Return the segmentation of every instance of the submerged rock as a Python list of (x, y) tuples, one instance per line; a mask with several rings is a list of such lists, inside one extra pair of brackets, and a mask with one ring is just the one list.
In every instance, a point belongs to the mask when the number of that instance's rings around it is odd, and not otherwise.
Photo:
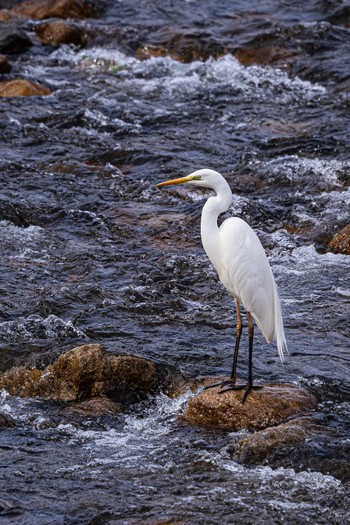
[(48, 96), (51, 92), (48, 88), (35, 84), (30, 81), (22, 79), (18, 79), (16, 80), (6, 81), (0, 82), (0, 97), (13, 97), (36, 96)]
[(154, 391), (158, 385), (158, 375), (156, 365), (142, 357), (124, 355), (116, 356), (103, 351), (100, 344), (91, 344), (77, 347), (61, 355), (53, 364), (48, 366), (44, 371), (35, 369), (27, 369), (23, 367), (12, 368), (0, 375), (0, 388), (4, 388), (12, 395), (23, 397), (40, 397), (63, 401), (78, 401), (108, 393), (112, 395), (116, 393), (123, 401), (124, 398), (130, 399), (129, 390), (146, 393)]
[(85, 46), (87, 39), (87, 33), (81, 28), (74, 24), (62, 22), (63, 21), (52, 21), (35, 26), (34, 30), (42, 43), (46, 45), (73, 44), (79, 46)]
[(345, 254), (346, 255), (350, 255), (350, 224), (349, 224), (337, 233), (333, 237), (328, 246), (328, 251), (335, 253)]
[(265, 384), (262, 388), (251, 392), (243, 405), (242, 402), (242, 390), (230, 391), (220, 394), (220, 386), (213, 387), (202, 391), (190, 401), (185, 417), (190, 423), (230, 431), (237, 431), (242, 429), (255, 430), (278, 424), (284, 421), (289, 417), (296, 414), (306, 412), (316, 407), (317, 400), (310, 392), (291, 384)]
[(10, 24), (11, 25), (6, 25), (0, 26), (0, 52), (20, 53), (25, 51), (32, 46), (32, 42), (25, 32), (14, 25)]
[(9, 416), (0, 412), (0, 431), (4, 429), (4, 428), (15, 427), (16, 425), (15, 421)]
[(7, 57), (1, 54), (0, 55), (0, 74), (6, 74), (10, 72), (12, 68), (10, 63), (8, 62)]
[(350, 451), (350, 444), (346, 438), (344, 442), (344, 448), (339, 456), (339, 450), (334, 451), (334, 440), (340, 438), (338, 429), (327, 426), (327, 420), (320, 415), (311, 417), (306, 416), (293, 419), (285, 423), (256, 432), (242, 439), (233, 439), (224, 450), (234, 460), (240, 463), (249, 464), (269, 465), (275, 467), (293, 468), (298, 471), (309, 469), (320, 471), (324, 474), (329, 474), (345, 481), (350, 480), (350, 465), (348, 459)]
[(85, 0), (27, 0), (14, 6), (11, 11), (16, 14), (26, 16), (35, 19), (59, 18), (66, 19), (80, 19), (93, 17), (97, 16), (97, 10), (93, 3), (93, 2)]

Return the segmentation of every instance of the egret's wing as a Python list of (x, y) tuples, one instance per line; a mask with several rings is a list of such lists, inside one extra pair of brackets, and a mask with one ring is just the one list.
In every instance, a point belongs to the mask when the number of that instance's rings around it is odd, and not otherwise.
[(246, 222), (238, 218), (230, 218), (223, 223), (220, 230), (221, 264), (218, 272), (221, 280), (230, 293), (239, 300), (246, 310), (251, 313), (269, 343), (276, 335), (277, 318), (281, 317), (279, 300), (273, 275), (265, 252), (256, 234)]

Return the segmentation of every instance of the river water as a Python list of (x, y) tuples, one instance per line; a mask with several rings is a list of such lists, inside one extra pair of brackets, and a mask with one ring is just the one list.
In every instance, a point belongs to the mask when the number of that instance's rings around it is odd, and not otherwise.
[[(290, 355), (282, 367), (276, 349), (257, 334), (254, 369), (257, 380), (297, 383), (312, 390), (320, 400), (319, 410), (339, 433), (326, 460), (336, 462), (350, 442), (349, 257), (325, 251), (333, 234), (349, 222), (349, 168), (350, 10), (346, 2), (266, 0), (262, 2), (189, 1), (107, 1), (101, 18), (82, 22), (91, 36), (87, 48), (33, 46), (26, 54), (12, 56), (13, 76), (37, 81), (53, 90), (51, 96), (1, 99), (0, 287), (2, 305), (0, 323), (1, 370), (20, 365), (45, 366), (63, 351), (86, 342), (100, 342), (110, 352), (137, 354), (178, 369), (187, 378), (228, 373), (234, 341), (234, 306), (206, 257), (200, 243), (200, 212), (207, 193), (180, 188), (159, 191), (153, 185), (162, 180), (184, 175), (206, 166), (225, 174), (235, 194), (230, 212), (246, 219), (258, 233), (267, 252), (280, 290)], [(35, 399), (23, 400), (1, 393), (0, 409), (18, 421), (18, 428), (1, 431), (1, 464), (0, 515), (10, 524), (253, 524), (350, 524), (349, 480), (318, 469), (239, 465), (224, 453), (229, 434), (190, 427), (180, 421), (191, 393), (172, 399), (162, 394), (136, 405), (125, 415), (72, 419), (58, 404)], [(173, 54), (141, 60), (139, 50), (182, 40), (201, 43), (204, 50), (199, 60), (179, 62)], [(244, 48), (266, 48), (277, 56), (276, 63), (243, 65), (232, 54)], [(239, 375), (247, 373), (242, 352)], [(24, 25), (32, 37), (32, 22)]]

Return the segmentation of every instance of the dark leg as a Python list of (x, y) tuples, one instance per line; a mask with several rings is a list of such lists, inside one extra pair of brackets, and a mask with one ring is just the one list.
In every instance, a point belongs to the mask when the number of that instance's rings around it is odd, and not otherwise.
[(242, 401), (243, 404), (245, 402), (250, 392), (253, 388), (253, 376), (252, 372), (253, 354), (253, 347), (254, 327), (253, 320), (250, 313), (247, 311), (248, 328), (249, 344), (248, 367), (248, 380), (245, 392)]
[(234, 353), (233, 363), (231, 375), (231, 382), (234, 386), (236, 383), (236, 371), (238, 358), (238, 354), (240, 342), (242, 331), (242, 321), (241, 317), (239, 301), (235, 298), (236, 311), (237, 315), (236, 334), (235, 348)]
[(248, 328), (249, 342), (248, 367), (248, 381), (246, 385), (240, 385), (238, 386), (233, 383), (233, 376), (231, 382), (227, 386), (220, 390), (219, 394), (224, 393), (228, 391), (233, 390), (246, 389), (242, 399), (242, 403), (245, 402), (249, 394), (252, 389), (258, 389), (262, 387), (257, 386), (253, 386), (252, 361), (253, 363), (253, 343), (254, 329), (253, 320), (251, 314), (247, 311)]
[(239, 300), (235, 299), (235, 303), (237, 316), (236, 333), (235, 347), (234, 351), (233, 364), (230, 379), (226, 381), (207, 386), (205, 389), (208, 389), (219, 386), (226, 387), (227, 385), (229, 390), (238, 389), (242, 389), (246, 386), (236, 386), (236, 371), (238, 358), (238, 354), (240, 342), (242, 331), (242, 323)]

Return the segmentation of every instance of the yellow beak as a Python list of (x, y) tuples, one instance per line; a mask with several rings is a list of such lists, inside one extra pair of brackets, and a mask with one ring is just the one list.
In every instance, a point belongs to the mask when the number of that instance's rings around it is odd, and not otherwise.
[(171, 180), (166, 181), (156, 184), (156, 187), (161, 187), (171, 185), (182, 184), (187, 182), (190, 180), (192, 180), (187, 176), (185, 177), (183, 177)]

